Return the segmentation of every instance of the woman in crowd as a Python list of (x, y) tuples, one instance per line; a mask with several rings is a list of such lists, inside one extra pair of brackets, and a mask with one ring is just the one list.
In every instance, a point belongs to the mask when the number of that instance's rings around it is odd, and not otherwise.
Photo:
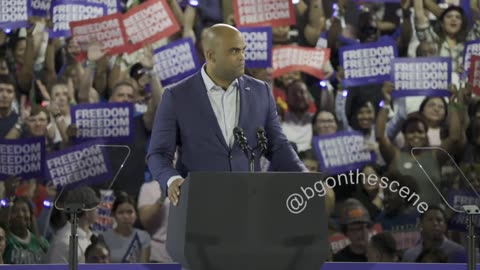
[(39, 264), (44, 262), (49, 245), (49, 243), (42, 237), (38, 235), (32, 205), (29, 201), (21, 197), (16, 197), (13, 201), (8, 203), (8, 207), (3, 209), (2, 220), (6, 220), (8, 224), (7, 242), (3, 258), (5, 264)]
[(92, 236), (90, 240), (91, 244), (86, 248), (84, 256), (85, 256), (87, 265), (88, 264), (106, 264), (111, 263), (110, 253), (110, 249), (109, 248), (106, 244), (102, 236), (96, 237), (97, 236)]
[(102, 235), (111, 252), (111, 259), (113, 263), (146, 263), (149, 261), (150, 253), (150, 243), (151, 239), (149, 234), (145, 231), (134, 228), (137, 217), (137, 212), (135, 202), (128, 194), (121, 192), (116, 198), (112, 207), (112, 213), (117, 225), (114, 229), (107, 231)]

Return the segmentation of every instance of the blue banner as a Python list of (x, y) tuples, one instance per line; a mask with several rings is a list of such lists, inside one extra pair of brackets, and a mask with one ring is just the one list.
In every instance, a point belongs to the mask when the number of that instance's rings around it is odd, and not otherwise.
[(86, 143), (75, 145), (63, 150), (47, 155), (46, 165), (47, 179), (52, 182), (52, 185), (58, 188), (63, 187), (70, 189), (83, 185), (96, 184), (104, 182), (113, 178), (107, 153), (100, 145), (104, 145), (102, 141), (91, 141)]
[(344, 70), (344, 79), (341, 84), (345, 87), (357, 86), (375, 83), (382, 83), (390, 79), (391, 65), (391, 61), (398, 56), (398, 52), (396, 42), (392, 39), (388, 38), (384, 38), (378, 42), (354, 45), (344, 46), (339, 48), (340, 63)]
[(44, 165), (46, 149), (45, 148), (45, 137), (35, 137), (33, 138), (29, 138), (12, 140), (0, 139), (0, 180), (5, 180), (10, 176), (17, 176), (23, 179), (28, 179), (38, 177), (43, 177), (44, 175), (45, 163)]
[(194, 45), (192, 40), (190, 38), (186, 39), (182, 39), (157, 49), (154, 52), (154, 70), (161, 82), (163, 86), (170, 85), (196, 73), (200, 68)]
[(28, 19), (32, 14), (31, 5), (31, 0), (2, 0), (0, 3), (0, 29), (15, 29), (29, 26)]
[(63, 37), (67, 37), (71, 36), (70, 28), (69, 23), (75, 21), (80, 21), (100, 17), (107, 15), (107, 7), (103, 4), (99, 4), (89, 3), (82, 1), (58, 0), (53, 0), (50, 9), (50, 17), (54, 25), (53, 29), (50, 32), (50, 37), (54, 38)]
[(245, 66), (248, 68), (265, 68), (272, 67), (272, 27), (243, 27), (238, 29), (242, 34), (244, 38), (246, 46), (245, 57)]
[(391, 94), (394, 98), (410, 96), (434, 96), (447, 97), (451, 95), (448, 88), (451, 83), (452, 65), (452, 59), (445, 57), (425, 57), (423, 58), (398, 58), (393, 60), (392, 65), (392, 79), (395, 91)]
[(32, 14), (34, 16), (43, 17), (47, 17), (48, 14), (50, 9), (52, 0), (31, 0)]
[(473, 41), (465, 42), (464, 49), (463, 61), (464, 65), (464, 70), (466, 74), (469, 74), (470, 67), (471, 61), (471, 57), (474, 55), (480, 55), (480, 40), (477, 40)]
[(314, 136), (313, 139), (314, 148), (318, 158), (321, 171), (325, 172), (329, 175), (334, 175), (361, 168), (367, 164), (374, 163), (376, 158), (374, 153), (369, 151), (366, 147), (364, 135), (358, 132), (339, 132), (332, 135)]
[(90, 3), (101, 4), (105, 5), (107, 8), (107, 12), (108, 14), (121, 13), (121, 0), (86, 0), (86, 2)]
[(113, 144), (124, 143), (126, 144), (133, 143), (134, 137), (134, 126), (133, 119), (135, 111), (133, 103), (97, 103), (93, 104), (84, 104), (73, 106), (71, 106), (72, 124), (76, 126), (77, 130), (76, 142), (92, 139), (103, 139), (106, 143)]
[[(448, 192), (448, 197), (447, 199), (450, 205), (457, 209), (462, 209), (462, 205), (480, 205), (480, 200), (473, 191), (469, 190), (452, 190)], [(467, 215), (462, 213), (455, 213), (449, 220), (448, 225), (448, 229), (456, 231), (460, 231), (465, 232), (467, 231)], [(473, 224), (475, 225), (475, 229), (478, 233), (480, 230), (480, 215), (473, 215)]]

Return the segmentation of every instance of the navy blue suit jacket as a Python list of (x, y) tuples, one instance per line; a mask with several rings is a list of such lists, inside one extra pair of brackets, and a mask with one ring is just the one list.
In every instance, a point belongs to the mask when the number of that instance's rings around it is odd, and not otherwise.
[[(168, 179), (175, 175), (180, 175), (185, 178), (191, 171), (249, 171), (248, 160), (236, 142), (230, 149), (224, 138), (209, 100), (206, 88), (200, 72), (183, 80), (165, 91), (156, 113), (147, 158), (148, 166), (155, 180), (159, 181), (162, 190), (166, 195)], [(271, 168), (276, 171), (306, 171), (305, 167), (292, 148), (282, 131), (277, 114), (276, 105), (270, 89), (266, 83), (245, 75), (238, 79), (240, 103), (239, 122), (238, 126), (242, 128), (252, 149), (257, 143), (256, 132), (258, 127), (263, 127), (268, 139), (268, 150), (266, 156), (271, 162)], [(172, 162), (177, 145), (179, 152), (176, 169), (172, 168)], [(257, 157), (255, 168), (260, 171), (259, 161)]]

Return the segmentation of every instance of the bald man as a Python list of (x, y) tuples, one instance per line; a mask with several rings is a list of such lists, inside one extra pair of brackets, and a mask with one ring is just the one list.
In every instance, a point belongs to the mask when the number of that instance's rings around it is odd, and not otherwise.
[[(154, 179), (159, 181), (162, 191), (167, 193), (172, 205), (177, 205), (181, 186), (190, 171), (249, 171), (249, 162), (247, 157), (235, 141), (233, 131), (236, 126), (242, 128), (247, 139), (252, 148), (257, 144), (256, 133), (259, 127), (264, 128), (268, 141), (268, 148), (265, 156), (270, 160), (272, 169), (279, 171), (306, 171), (305, 167), (291, 147), (281, 129), (276, 111), (276, 106), (269, 87), (266, 83), (244, 75), (245, 63), (245, 42), (240, 32), (234, 27), (224, 24), (217, 24), (206, 30), (202, 38), (202, 42), (206, 63), (199, 72), (181, 81), (165, 91), (154, 122), (150, 144), (147, 156), (147, 162)], [(173, 159), (178, 146), (178, 158), (174, 169)], [(255, 171), (260, 170), (258, 157), (255, 162)], [(256, 150), (256, 157), (261, 154)]]

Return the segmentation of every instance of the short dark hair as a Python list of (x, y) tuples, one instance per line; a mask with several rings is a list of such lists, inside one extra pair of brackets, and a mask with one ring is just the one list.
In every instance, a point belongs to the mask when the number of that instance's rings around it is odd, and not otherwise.
[(43, 112), (46, 114), (48, 123), (50, 123), (50, 114), (46, 108), (39, 105), (33, 105), (31, 109), (31, 116), (35, 116)]
[(110, 254), (110, 250), (104, 239), (102, 235), (96, 236), (97, 235), (92, 235), (90, 239), (91, 240), (91, 244), (86, 248), (85, 253), (85, 258), (88, 258), (89, 254), (95, 249), (95, 247), (99, 246), (107, 249)]
[(422, 222), (427, 214), (428, 212), (436, 210), (441, 212), (444, 219), (446, 220), (446, 215), (445, 211), (443, 207), (439, 205), (431, 205), (433, 206), (429, 206), (428, 210), (420, 214), (420, 222)]
[(405, 134), (406, 132), (407, 127), (411, 124), (416, 122), (417, 123), (421, 123), (423, 124), (425, 128), (425, 132), (428, 132), (428, 125), (426, 120), (425, 117), (418, 112), (414, 112), (414, 113), (409, 114), (407, 118), (402, 125), (402, 133)]
[(389, 255), (394, 256), (398, 253), (397, 252), (396, 242), (392, 234), (388, 232), (383, 232), (375, 235), (371, 237), (370, 243), (377, 249), (388, 254)]
[(5, 84), (12, 85), (16, 91), (16, 80), (10, 75), (8, 75), (0, 74), (0, 84)]

